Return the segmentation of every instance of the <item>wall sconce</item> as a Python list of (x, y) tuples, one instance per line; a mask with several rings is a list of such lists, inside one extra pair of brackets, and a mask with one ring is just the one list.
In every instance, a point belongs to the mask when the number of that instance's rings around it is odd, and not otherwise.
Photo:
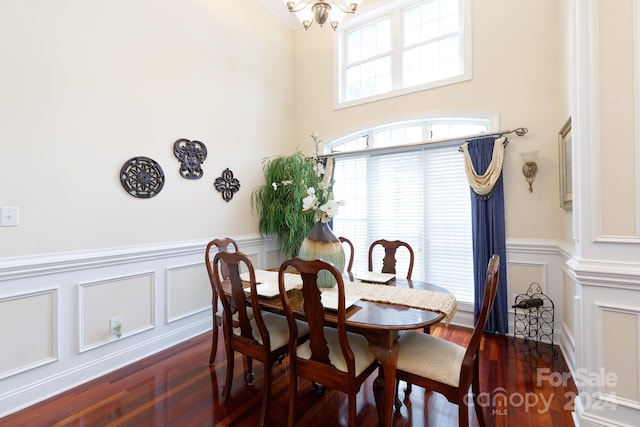
[(532, 193), (533, 189), (532, 185), (536, 177), (538, 167), (535, 161), (538, 155), (539, 150), (521, 153), (524, 163), (522, 171), (525, 178), (529, 185), (529, 192)]

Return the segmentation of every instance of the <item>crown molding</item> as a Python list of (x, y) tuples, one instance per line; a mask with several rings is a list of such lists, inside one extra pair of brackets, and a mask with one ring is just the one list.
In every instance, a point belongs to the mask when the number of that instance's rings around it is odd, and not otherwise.
[(288, 27), (292, 30), (296, 30), (303, 27), (294, 14), (289, 12), (284, 4), (283, 0), (259, 0), (257, 1), (270, 11)]

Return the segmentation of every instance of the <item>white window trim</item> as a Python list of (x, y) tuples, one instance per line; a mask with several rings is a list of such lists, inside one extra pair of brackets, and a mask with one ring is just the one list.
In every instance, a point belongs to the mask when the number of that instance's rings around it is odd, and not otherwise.
[[(334, 110), (342, 109), (417, 92), (467, 81), (472, 79), (472, 22), (471, 11), (472, 7), (471, 0), (462, 0), (463, 8), (462, 16), (464, 45), (464, 69), (462, 74), (452, 77), (420, 85), (405, 88), (393, 89), (389, 92), (349, 101), (340, 102), (340, 94), (343, 89), (340, 79), (343, 56), (343, 43), (344, 33), (388, 14), (397, 13), (413, 3), (419, 3), (415, 0), (396, 0), (387, 5), (373, 9), (367, 13), (359, 13), (344, 22), (339, 26), (334, 38), (334, 79), (333, 83), (334, 91)], [(396, 46), (400, 41), (400, 36), (394, 33), (392, 37), (392, 45)], [(394, 64), (394, 73), (397, 73), (398, 64)], [(394, 50), (399, 49), (394, 46)]]
[[(338, 154), (326, 151), (328, 147), (338, 144), (342, 141), (347, 140), (359, 135), (363, 135), (363, 129), (367, 129), (369, 132), (406, 122), (419, 122), (432, 120), (445, 119), (457, 120), (458, 119), (477, 119), (489, 121), (489, 132), (496, 132), (500, 130), (499, 113), (495, 112), (475, 111), (441, 111), (439, 112), (425, 112), (389, 118), (383, 122), (378, 122), (366, 124), (357, 127), (357, 129), (348, 130), (340, 136), (332, 138), (328, 138), (326, 143), (322, 145), (321, 150), (323, 154), (327, 155)], [(436, 143), (440, 140), (428, 140), (414, 145), (429, 143)], [(386, 150), (392, 150), (399, 147), (387, 147)], [(465, 137), (458, 137), (462, 139)]]

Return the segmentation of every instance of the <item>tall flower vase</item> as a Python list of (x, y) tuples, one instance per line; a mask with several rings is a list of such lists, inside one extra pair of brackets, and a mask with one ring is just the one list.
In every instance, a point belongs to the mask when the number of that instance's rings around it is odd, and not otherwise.
[[(345, 254), (342, 244), (332, 231), (328, 224), (318, 220), (309, 234), (303, 241), (299, 253), (299, 258), (310, 260), (319, 259), (333, 263), (340, 272), (343, 273), (345, 264)], [(318, 275), (318, 287), (329, 288), (336, 286), (336, 282), (333, 276), (327, 271), (321, 271)]]

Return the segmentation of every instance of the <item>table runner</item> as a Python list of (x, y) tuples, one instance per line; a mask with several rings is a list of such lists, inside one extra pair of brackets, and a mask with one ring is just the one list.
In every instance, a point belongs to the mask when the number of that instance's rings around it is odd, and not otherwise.
[[(453, 294), (434, 291), (366, 283), (345, 282), (345, 295), (354, 296), (367, 301), (393, 304), (432, 311), (444, 314), (448, 325), (457, 311), (457, 300)], [(256, 281), (260, 283), (269, 282), (278, 283), (278, 272), (265, 270), (255, 270)], [(285, 285), (286, 289), (301, 287), (302, 281), (299, 275), (285, 272)], [(241, 278), (248, 281), (248, 273), (242, 273)], [(322, 291), (330, 291), (336, 288), (331, 288)]]
[(345, 282), (345, 295), (356, 295), (364, 300), (375, 302), (388, 303), (437, 312), (441, 313), (445, 315), (446, 322), (447, 326), (457, 311), (457, 300), (452, 294), (442, 292), (420, 289), (408, 288), (375, 284), (350, 282)]

